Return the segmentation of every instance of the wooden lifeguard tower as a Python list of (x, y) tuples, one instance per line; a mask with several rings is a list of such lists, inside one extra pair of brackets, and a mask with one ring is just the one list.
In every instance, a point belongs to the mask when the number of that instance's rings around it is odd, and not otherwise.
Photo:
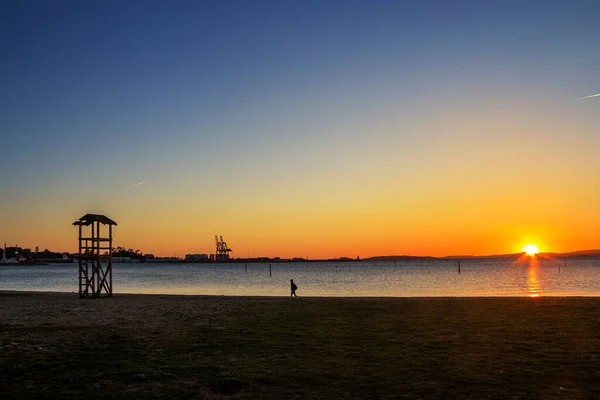
[[(79, 227), (79, 295), (81, 298), (86, 297), (99, 297), (104, 291), (107, 296), (112, 296), (112, 226), (118, 224), (105, 216), (96, 214), (86, 214), (72, 224)], [(108, 237), (101, 235), (101, 225), (108, 225)], [(90, 227), (89, 234), (84, 233), (84, 227)]]

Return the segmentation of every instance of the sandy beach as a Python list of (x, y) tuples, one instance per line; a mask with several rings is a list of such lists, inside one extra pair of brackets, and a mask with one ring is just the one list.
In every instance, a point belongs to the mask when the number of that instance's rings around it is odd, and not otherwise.
[(4, 398), (76, 397), (91, 398), (118, 398), (281, 399), (333, 398), (354, 399), (486, 398), (493, 399), (591, 399), (600, 398), (600, 298), (302, 298), (136, 295), (117, 295), (111, 298), (79, 299), (76, 294), (0, 292), (0, 381)]

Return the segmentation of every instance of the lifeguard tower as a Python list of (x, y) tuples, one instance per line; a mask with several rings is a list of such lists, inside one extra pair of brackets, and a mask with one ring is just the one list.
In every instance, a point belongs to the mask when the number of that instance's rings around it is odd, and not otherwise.
[[(97, 297), (101, 296), (103, 292), (108, 296), (112, 296), (112, 226), (118, 224), (104, 215), (94, 214), (86, 214), (72, 224), (79, 227), (79, 295), (81, 298), (88, 297)], [(108, 233), (104, 227), (104, 233), (101, 232), (101, 225), (108, 225)], [(89, 233), (83, 233), (89, 227)]]

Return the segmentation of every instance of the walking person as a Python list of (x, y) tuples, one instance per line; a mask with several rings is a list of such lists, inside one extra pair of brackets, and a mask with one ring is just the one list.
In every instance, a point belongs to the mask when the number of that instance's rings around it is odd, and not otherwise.
[(297, 286), (294, 282), (292, 278), (290, 281), (291, 285), (291, 295), (289, 296), (297, 297), (296, 293), (294, 292), (297, 290)]

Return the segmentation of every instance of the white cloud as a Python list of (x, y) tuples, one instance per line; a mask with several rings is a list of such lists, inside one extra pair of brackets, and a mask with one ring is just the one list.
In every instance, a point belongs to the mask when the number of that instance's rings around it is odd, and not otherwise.
[(600, 97), (600, 93), (596, 94), (595, 94), (583, 97), (580, 99), (587, 99), (596, 97)]
[(144, 185), (144, 182), (137, 182), (139, 183), (135, 183), (130, 186), (137, 186)]

